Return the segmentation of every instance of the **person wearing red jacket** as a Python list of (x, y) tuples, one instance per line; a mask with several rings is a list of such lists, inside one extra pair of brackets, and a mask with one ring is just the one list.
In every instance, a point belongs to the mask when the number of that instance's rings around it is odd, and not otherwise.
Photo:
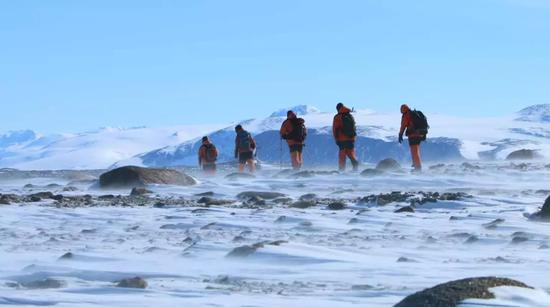
[(235, 144), (235, 158), (238, 159), (239, 165), (239, 172), (243, 173), (247, 164), (250, 172), (255, 172), (256, 168), (254, 154), (256, 147), (256, 143), (250, 133), (243, 129), (242, 125), (237, 125), (235, 128), (236, 135)]
[(358, 169), (359, 165), (355, 150), (356, 133), (355, 130), (355, 121), (351, 114), (351, 110), (343, 105), (342, 103), (338, 103), (336, 107), (338, 114), (334, 116), (333, 125), (333, 136), (339, 148), (339, 167), (340, 171), (344, 171), (346, 167), (346, 158), (349, 158), (352, 164), (354, 172)]
[(283, 123), (280, 130), (281, 139), (285, 139), (289, 147), (292, 166), (294, 170), (298, 170), (302, 167), (303, 163), (303, 151), (304, 143), (307, 133), (304, 119), (298, 118), (294, 112), (290, 110), (287, 113), (287, 119)]
[(399, 133), (399, 143), (403, 143), (403, 135), (405, 134), (408, 138), (413, 165), (415, 171), (422, 171), (422, 165), (420, 153), (420, 145), (422, 141), (426, 139), (426, 135), (418, 131), (414, 126), (413, 121), (411, 117), (411, 110), (407, 104), (403, 104), (400, 109), (402, 114), (401, 127)]

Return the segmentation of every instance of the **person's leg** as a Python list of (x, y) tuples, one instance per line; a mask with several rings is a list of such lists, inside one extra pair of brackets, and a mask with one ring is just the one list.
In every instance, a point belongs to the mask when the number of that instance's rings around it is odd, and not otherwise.
[(351, 161), (353, 168), (354, 171), (357, 171), (359, 166), (359, 163), (356, 154), (355, 148), (350, 148), (352, 149), (348, 149), (348, 156)]
[(294, 170), (298, 170), (299, 168), (299, 156), (298, 158), (299, 153), (298, 151), (294, 151), (290, 153), (291, 159), (291, 163)]
[(413, 163), (414, 169), (417, 170), (421, 170), (422, 168), (420, 156), (420, 146), (419, 144), (415, 144), (410, 146), (411, 155)]
[(339, 152), (339, 170), (341, 171), (345, 171), (346, 167), (346, 160), (347, 154), (346, 149), (340, 149)]
[(252, 173), (254, 173), (256, 169), (255, 163), (254, 159), (249, 159), (247, 162), (247, 163), (249, 167), (249, 171)]
[(245, 165), (247, 164), (239, 163), (239, 172), (242, 173), (243, 173), (245, 169)]
[(300, 152), (297, 152), (297, 159), (298, 169), (301, 169), (303, 164), (303, 155), (302, 151), (298, 151)]

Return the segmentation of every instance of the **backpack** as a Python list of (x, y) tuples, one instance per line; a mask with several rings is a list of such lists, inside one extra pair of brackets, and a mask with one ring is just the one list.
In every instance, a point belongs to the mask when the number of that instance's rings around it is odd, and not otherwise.
[(414, 128), (415, 131), (421, 134), (426, 135), (428, 134), (428, 131), (430, 127), (428, 123), (427, 118), (421, 111), (415, 110), (411, 110), (410, 112), (411, 116), (411, 120), (413, 124)]
[(342, 132), (342, 133), (348, 137), (353, 137), (357, 136), (356, 129), (356, 123), (354, 117), (349, 113), (343, 113), (342, 115), (341, 113), (343, 125)]
[(292, 125), (292, 131), (286, 137), (287, 140), (291, 140), (295, 141), (300, 142), (306, 141), (305, 140), (307, 136), (307, 130), (305, 126), (305, 121), (301, 118), (294, 118), (296, 119), (291, 119), (290, 121)]
[(203, 145), (205, 149), (205, 160), (207, 163), (211, 163), (216, 162), (218, 154), (217, 153), (216, 147), (212, 144), (207, 144), (209, 145)]
[(251, 146), (251, 134), (246, 131), (242, 131), (237, 134), (237, 146), (240, 151), (251, 151), (252, 147)]

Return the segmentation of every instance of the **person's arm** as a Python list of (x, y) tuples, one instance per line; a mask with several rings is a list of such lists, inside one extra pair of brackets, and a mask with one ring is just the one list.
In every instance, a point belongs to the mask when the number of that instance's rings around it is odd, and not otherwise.
[(288, 135), (288, 124), (287, 126), (288, 120), (285, 120), (282, 125), (280, 131), (280, 135), (282, 139), (285, 139), (286, 135)]
[(256, 149), (256, 143), (254, 139), (251, 135), (249, 135), (250, 141), (251, 149), (254, 149), (252, 150)]
[(202, 145), (199, 149), (198, 156), (198, 163), (199, 167), (202, 166), (203, 149)]
[(403, 136), (403, 135), (405, 131), (408, 127), (409, 125), (410, 117), (408, 113), (404, 113), (406, 114), (403, 114), (401, 122), (401, 126), (400, 130), (399, 135)]
[(340, 128), (340, 120), (339, 115), (337, 115), (334, 117), (333, 124), (333, 136), (336, 141), (338, 140), (338, 135)]

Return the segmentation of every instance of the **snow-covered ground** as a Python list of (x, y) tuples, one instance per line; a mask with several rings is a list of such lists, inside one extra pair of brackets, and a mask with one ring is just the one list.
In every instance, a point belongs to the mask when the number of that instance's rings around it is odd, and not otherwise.
[[(199, 198), (195, 194), (212, 191), (218, 199), (233, 199), (242, 191), (275, 191), (296, 199), (306, 193), (315, 193), (320, 198), (342, 199), (349, 204), (345, 210), (332, 211), (323, 206), (305, 209), (295, 209), (269, 202), (265, 208), (244, 208), (240, 202), (231, 205), (206, 208), (178, 206), (160, 208), (148, 207), (117, 207), (57, 208), (50, 203), (0, 206), (0, 304), (78, 306), (391, 306), (413, 292), (455, 279), (488, 275), (514, 278), (533, 286), (537, 290), (495, 289), (498, 299), (489, 303), (501, 306), (549, 306), (550, 224), (529, 220), (526, 216), (539, 208), (547, 197), (550, 168), (542, 164), (515, 166), (505, 162), (479, 164), (480, 169), (451, 166), (429, 170), (418, 176), (405, 174), (367, 178), (355, 174), (319, 175), (312, 178), (294, 179), (273, 176), (278, 170), (263, 170), (256, 179), (232, 181), (220, 176), (215, 178), (199, 177), (200, 185), (184, 188), (153, 186), (154, 192), (163, 197)], [(356, 200), (364, 196), (392, 191), (463, 192), (474, 196), (457, 201), (441, 201), (418, 206), (414, 213), (393, 213), (396, 209), (408, 204), (397, 203), (381, 206)], [(7, 284), (41, 280), (48, 277), (62, 281), (66, 284), (60, 289), (15, 289)], [(0, 182), (0, 193), (22, 193), (22, 186), (27, 183), (42, 185), (54, 182), (66, 184), (63, 180), (42, 178), (34, 180)], [(144, 277), (150, 285), (146, 290), (128, 290), (114, 287), (116, 280), (136, 276)], [(235, 247), (276, 241), (281, 244), (266, 244), (248, 257), (234, 259), (226, 257)], [(104, 194), (112, 191), (85, 190), (77, 193)], [(67, 251), (74, 254), (73, 259), (59, 260)], [(486, 302), (472, 300), (465, 305), (472, 306)]]

